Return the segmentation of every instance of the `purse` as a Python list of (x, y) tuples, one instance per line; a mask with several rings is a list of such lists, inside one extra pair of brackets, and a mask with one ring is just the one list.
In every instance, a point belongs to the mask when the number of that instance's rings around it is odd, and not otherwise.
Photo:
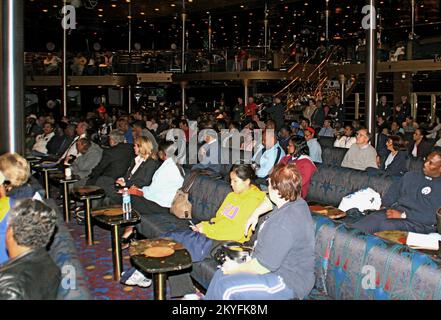
[(189, 178), (183, 187), (177, 190), (176, 194), (174, 198), (170, 209), (170, 213), (174, 214), (177, 218), (182, 219), (192, 219), (192, 205), (189, 199), (188, 194), (190, 190), (196, 179), (198, 172), (192, 172)]

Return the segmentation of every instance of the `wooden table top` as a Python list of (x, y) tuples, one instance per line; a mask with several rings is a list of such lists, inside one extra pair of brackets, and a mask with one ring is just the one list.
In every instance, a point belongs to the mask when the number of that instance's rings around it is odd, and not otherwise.
[[(182, 244), (176, 242), (170, 239), (147, 239), (132, 243), (129, 250), (132, 262), (136, 267), (145, 272), (150, 273), (163, 273), (181, 270), (189, 268), (192, 266), (192, 260), (188, 251), (184, 248)], [(171, 255), (164, 257), (154, 257), (146, 256), (146, 252), (153, 252), (152, 248), (163, 248), (163, 252), (170, 251)]]

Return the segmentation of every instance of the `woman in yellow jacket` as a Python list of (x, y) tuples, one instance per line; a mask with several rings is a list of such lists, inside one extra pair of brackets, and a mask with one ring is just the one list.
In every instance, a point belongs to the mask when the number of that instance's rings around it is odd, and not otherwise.
[(201, 233), (214, 240), (222, 240), (235, 241), (243, 243), (250, 239), (252, 233), (251, 229), (246, 236), (243, 231), (247, 221), (253, 213), (264, 201), (266, 197), (264, 192), (251, 183), (254, 176), (254, 171), (250, 165), (235, 165), (230, 174), (231, 184), (233, 191), (229, 193), (218, 210), (215, 217), (209, 221), (205, 221), (195, 226), (192, 226), (193, 231)]
[(251, 165), (240, 164), (234, 165), (230, 173), (231, 184), (233, 191), (227, 195), (217, 212), (215, 217), (208, 221), (204, 221), (195, 226), (191, 226), (192, 230), (172, 232), (166, 235), (183, 244), (190, 253), (194, 262), (203, 260), (211, 250), (215, 243), (212, 241), (235, 241), (243, 243), (249, 240), (252, 234), (252, 229), (248, 230), (247, 234), (244, 234), (244, 230), (247, 224), (248, 219), (257, 211), (261, 213), (267, 212), (272, 209), (272, 205), (270, 201), (262, 191), (252, 183), (255, 174)]

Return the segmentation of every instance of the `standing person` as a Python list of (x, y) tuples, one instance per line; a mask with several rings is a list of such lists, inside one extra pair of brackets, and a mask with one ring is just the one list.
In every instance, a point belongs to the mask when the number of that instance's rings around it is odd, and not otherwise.
[(252, 96), (248, 98), (248, 103), (245, 107), (245, 112), (246, 116), (251, 118), (256, 115), (257, 111), (257, 106), (255, 102), (254, 101), (254, 96), (253, 98)]
[(311, 123), (314, 129), (315, 128), (320, 128), (323, 126), (325, 118), (325, 112), (323, 108), (322, 100), (318, 100), (316, 105), (317, 107), (311, 117)]
[(388, 103), (387, 102), (387, 97), (383, 95), (384, 96), (381, 96), (379, 103), (376, 108), (376, 115), (377, 117), (382, 116), (383, 118), (386, 122), (389, 121), (389, 120), (392, 115), (391, 109)]
[(242, 118), (243, 115), (245, 111), (243, 99), (240, 97), (238, 97), (237, 100), (237, 104), (234, 106), (233, 111), (233, 120), (236, 122), (241, 122)]
[(341, 103), (341, 100), (339, 96), (335, 96), (334, 99), (334, 105), (332, 106), (328, 116), (336, 122), (341, 124), (344, 125), (346, 119), (345, 114), (345, 105)]
[(308, 100), (308, 104), (305, 108), (303, 112), (303, 117), (309, 121), (310, 124), (312, 120), (311, 119), (317, 108), (315, 100), (311, 98), (311, 99)]
[(188, 120), (194, 121), (198, 121), (197, 120), (201, 112), (200, 108), (194, 97), (190, 97), (189, 100), (189, 104), (188, 108), (187, 113)]
[(400, 125), (407, 119), (405, 118), (411, 115), (411, 106), (409, 102), (406, 100), (408, 100), (407, 96), (402, 96), (401, 99), (401, 103), (397, 104), (394, 109), (393, 114), (393, 121), (397, 121)]
[[(264, 223), (260, 227), (255, 247), (250, 260), (240, 264), (232, 260), (227, 260), (215, 274), (209, 286), (205, 299), (210, 300), (234, 300), (304, 299), (313, 288), (315, 279), (314, 272), (314, 227), (310, 211), (307, 204), (301, 197), (301, 176), (294, 164), (286, 165), (277, 165), (269, 178), (269, 195), (276, 207), (266, 218)], [(251, 216), (245, 230), (246, 234), (251, 226), (253, 230), (258, 220), (258, 214)]]
[(280, 98), (279, 97), (275, 97), (273, 101), (273, 102), (272, 106), (265, 109), (265, 112), (269, 114), (274, 121), (276, 125), (276, 131), (280, 130), (284, 124), (284, 119), (285, 107), (282, 103)]

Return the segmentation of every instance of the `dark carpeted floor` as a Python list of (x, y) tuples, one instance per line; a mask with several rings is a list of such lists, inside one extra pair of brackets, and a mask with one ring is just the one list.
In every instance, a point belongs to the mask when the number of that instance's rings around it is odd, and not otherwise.
[[(85, 270), (86, 276), (93, 298), (97, 300), (153, 300), (153, 289), (151, 285), (149, 288), (141, 288), (137, 286), (126, 286), (114, 280), (113, 279), (113, 268), (110, 231), (94, 226), (94, 246), (87, 246), (85, 240), (85, 231), (84, 226), (77, 224), (74, 220), (67, 225), (74, 239), (82, 264)], [(123, 260), (124, 270), (128, 270), (131, 266), (128, 254), (128, 250), (124, 250)]]

